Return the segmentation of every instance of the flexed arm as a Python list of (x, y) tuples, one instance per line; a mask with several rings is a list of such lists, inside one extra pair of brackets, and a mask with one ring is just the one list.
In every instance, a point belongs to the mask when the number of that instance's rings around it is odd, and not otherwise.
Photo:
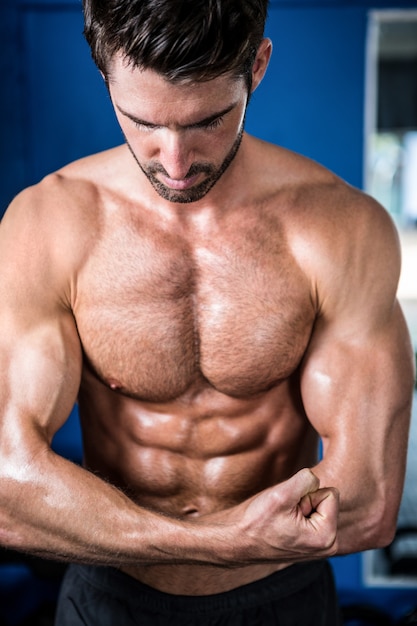
[(163, 550), (163, 540), (175, 544), (178, 525), (135, 506), (125, 495), (91, 473), (55, 454), (50, 446), (54, 434), (67, 418), (76, 399), (81, 376), (82, 350), (71, 308), (76, 289), (73, 257), (78, 254), (79, 236), (70, 236), (71, 225), (54, 209), (63, 201), (56, 189), (57, 185), (48, 183), (42, 187), (27, 191), (13, 203), (0, 227), (0, 256), (3, 269), (0, 278), (0, 365), (1, 371), (0, 402), (0, 543), (5, 546), (48, 557), (81, 562), (118, 563), (134, 562), (139, 559), (168, 559), (169, 549)]
[(399, 250), (396, 234), (388, 216), (371, 200), (357, 194), (355, 199), (361, 204), (355, 229), (339, 248), (329, 246), (333, 257), (326, 257), (325, 246), (321, 248), (321, 258), (317, 265), (317, 283), (320, 296), (320, 313), (303, 367), (302, 378), (302, 395), (307, 415), (323, 440), (323, 460), (313, 469), (323, 486), (330, 485), (338, 488), (340, 495), (340, 512), (338, 532), (339, 554), (384, 546), (392, 540), (403, 486), (414, 373), (412, 352), (407, 328), (399, 305), (395, 298), (400, 264)]

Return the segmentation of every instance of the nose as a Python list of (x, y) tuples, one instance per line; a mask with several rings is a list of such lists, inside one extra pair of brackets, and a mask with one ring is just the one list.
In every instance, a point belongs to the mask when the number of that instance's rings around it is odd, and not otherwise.
[(164, 129), (164, 132), (160, 138), (159, 153), (159, 161), (162, 166), (170, 178), (174, 180), (181, 180), (185, 178), (193, 162), (193, 150), (188, 138), (186, 136), (186, 131)]

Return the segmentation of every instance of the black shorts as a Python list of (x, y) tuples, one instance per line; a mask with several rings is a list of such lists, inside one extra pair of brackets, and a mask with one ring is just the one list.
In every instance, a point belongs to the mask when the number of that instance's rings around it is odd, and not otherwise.
[(321, 561), (294, 565), (262, 579), (227, 592), (206, 596), (181, 596), (164, 593), (143, 584), (115, 569), (107, 567), (70, 566), (63, 582), (55, 622), (56, 626), (269, 626), (341, 626), (341, 621), (331, 568), (327, 562)]

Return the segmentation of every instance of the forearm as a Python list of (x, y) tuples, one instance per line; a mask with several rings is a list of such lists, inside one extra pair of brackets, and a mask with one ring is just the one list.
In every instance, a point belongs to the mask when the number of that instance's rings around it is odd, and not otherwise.
[(304, 406), (312, 424), (320, 435), (323, 443), (323, 459), (313, 470), (319, 478), (321, 486), (335, 486), (340, 492), (340, 505), (338, 525), (338, 549), (341, 554), (385, 546), (392, 541), (403, 488), (414, 376), (413, 357), (408, 334), (400, 309), (396, 305), (384, 326), (361, 338), (359, 327), (357, 338), (337, 342), (333, 336), (326, 346), (326, 337), (319, 337), (315, 352), (305, 369), (302, 383)]
[[(289, 563), (334, 555), (337, 512), (337, 496), (332, 490), (317, 490), (318, 480), (309, 472), (304, 470), (291, 479), (209, 519), (183, 521), (163, 516), (139, 507), (122, 493), (93, 474), (57, 456), (49, 451), (35, 456), (36, 460), (19, 472), (9, 471), (7, 477), (3, 469), (0, 481), (1, 531), (1, 543), (8, 547), (59, 560), (126, 567), (142, 564), (199, 564), (234, 567), (260, 563)], [(298, 503), (310, 493), (317, 499), (307, 510)]]
[(48, 451), (23, 470), (4, 472), (0, 480), (1, 527), (0, 531), (1, 543), (7, 547), (58, 560), (118, 566), (141, 563), (199, 562), (221, 564), (230, 557), (227, 542), (215, 528), (199, 526), (160, 515), (139, 507), (121, 492), (91, 473)]
[[(403, 471), (401, 467), (396, 467), (396, 475), (384, 475), (380, 472), (374, 472), (372, 466), (368, 466), (364, 463), (361, 472), (349, 471), (349, 460), (335, 459), (330, 455), (313, 468), (314, 473), (318, 476), (321, 486), (332, 485), (338, 489), (340, 496), (340, 503), (337, 530), (338, 544), (337, 554), (340, 555), (383, 547), (389, 544), (395, 531), (396, 521), (402, 490), (402, 479)], [(355, 462), (350, 458), (350, 468)]]

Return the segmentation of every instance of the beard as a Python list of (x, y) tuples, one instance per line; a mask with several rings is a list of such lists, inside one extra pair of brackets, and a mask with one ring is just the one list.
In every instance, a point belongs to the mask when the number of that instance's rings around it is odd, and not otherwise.
[(169, 177), (169, 175), (160, 163), (151, 163), (145, 166), (140, 163), (129, 144), (127, 143), (129, 149), (138, 165), (159, 196), (168, 201), (174, 203), (190, 203), (198, 201), (204, 197), (222, 176), (234, 159), (238, 151), (242, 140), (244, 129), (243, 123), (237, 137), (230, 150), (219, 167), (217, 167), (210, 163), (194, 163), (190, 168), (185, 177), (185, 180), (199, 174), (205, 174), (204, 180), (188, 189), (182, 190), (174, 190), (162, 183), (155, 175), (159, 173)]

